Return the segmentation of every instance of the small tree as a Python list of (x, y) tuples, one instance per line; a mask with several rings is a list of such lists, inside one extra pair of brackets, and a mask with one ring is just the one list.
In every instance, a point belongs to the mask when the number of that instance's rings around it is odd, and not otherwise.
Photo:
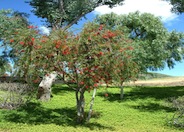
[[(118, 4), (123, 4), (121, 3), (125, 0), (96, 0), (90, 1), (82, 0), (84, 1), (74, 0), (66, 0), (68, 1), (60, 0), (44, 0), (46, 1), (38, 0), (33, 0), (28, 2), (34, 9), (32, 10), (35, 15), (42, 18), (46, 18), (47, 23), (49, 27), (51, 27), (52, 30), (56, 30), (61, 28), (65, 30), (68, 30), (73, 24), (77, 24), (78, 21), (87, 14), (91, 12), (97, 7), (102, 5), (106, 5), (110, 7), (111, 8), (117, 5)], [(40, 85), (39, 90), (39, 91), (43, 90), (42, 94), (43, 93), (45, 92), (43, 88), (43, 85), (47, 87), (51, 86), (52, 84), (52, 79), (47, 81), (45, 78), (45, 82), (44, 80), (41, 81), (42, 85)], [(48, 95), (47, 98), (44, 100), (49, 100), (50, 98)], [(43, 95), (39, 96), (41, 97), (45, 96)], [(48, 77), (43, 77), (46, 78), (47, 78)]]
[[(12, 43), (17, 50), (19, 55), (19, 67), (20, 75), (25, 77), (29, 81), (37, 82), (39, 73), (50, 73), (51, 71), (55, 71), (60, 74), (64, 82), (69, 85), (69, 87), (75, 90), (77, 106), (77, 122), (83, 122), (85, 118), (84, 116), (85, 98), (85, 92), (90, 91), (97, 87), (102, 83), (111, 84), (113, 80), (120, 82), (125, 79), (133, 79), (133, 76), (137, 75), (139, 69), (138, 65), (134, 61), (135, 56), (134, 52), (140, 48), (131, 40), (128, 37), (121, 29), (116, 29), (112, 30), (106, 29), (106, 27), (102, 25), (91, 23), (87, 23), (84, 27), (80, 33), (76, 35), (72, 34), (61, 29), (56, 31), (51, 32), (50, 36), (43, 36), (36, 33), (34, 28), (27, 29), (15, 36), (14, 37), (14, 42)], [(48, 91), (49, 94), (51, 89), (48, 88), (44, 91)], [(72, 82), (75, 85), (71, 85)]]

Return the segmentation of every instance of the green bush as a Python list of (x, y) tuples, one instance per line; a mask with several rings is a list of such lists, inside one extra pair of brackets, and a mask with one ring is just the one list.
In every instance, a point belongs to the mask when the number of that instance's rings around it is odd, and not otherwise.
[(173, 116), (171, 120), (168, 122), (171, 124), (178, 127), (184, 127), (184, 96), (181, 96), (176, 99), (172, 99), (172, 104), (173, 108), (177, 109), (176, 110), (176, 111)]
[(34, 92), (34, 88), (27, 84), (19, 83), (5, 83), (5, 82), (0, 84), (0, 108), (7, 109), (14, 109), (27, 102), (33, 97)]

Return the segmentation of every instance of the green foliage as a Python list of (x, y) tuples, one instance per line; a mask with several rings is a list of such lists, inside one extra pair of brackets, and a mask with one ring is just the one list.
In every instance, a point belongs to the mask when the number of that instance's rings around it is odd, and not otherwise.
[(38, 0), (27, 1), (34, 8), (33, 12), (39, 17), (46, 18), (51, 27), (55, 29), (55, 28), (66, 27), (67, 28), (78, 22), (81, 18), (92, 11), (97, 7), (101, 5), (108, 5), (111, 7), (112, 7), (116, 4), (118, 4), (124, 0), (89, 0), (91, 1), (85, 0), (44, 0), (46, 1)]
[(138, 65), (134, 62), (135, 56), (134, 52), (138, 51), (139, 47), (132, 40), (128, 39), (128, 36), (120, 29), (110, 30), (103, 26), (98, 24), (89, 23), (84, 26), (82, 31), (78, 35), (74, 35), (61, 29), (56, 31), (51, 32), (50, 36), (43, 36), (37, 33), (36, 29), (34, 27), (18, 31), (17, 33), (12, 35), (12, 47), (16, 50), (16, 54), (19, 58), (18, 65), (18, 70), (21, 72), (20, 75), (25, 76), (29, 75), (35, 76), (39, 76), (40, 71), (47, 73), (52, 71), (56, 71), (62, 74), (65, 74), (69, 81), (79, 84), (77, 85), (80, 89), (82, 83), (82, 89), (92, 87), (92, 88), (102, 81), (110, 84), (114, 79), (118, 82), (122, 81), (135, 79), (139, 70)]
[(0, 10), (0, 47), (3, 51), (1, 56), (0, 57), (0, 74), (4, 74), (6, 72), (11, 72), (12, 68), (10, 64), (10, 59), (14, 59), (16, 58), (13, 53), (14, 52), (12, 48), (10, 46), (9, 48), (10, 39), (11, 39), (13, 35), (12, 34), (23, 28), (27, 27), (28, 25), (28, 23), (26, 17), (28, 17), (29, 16), (25, 13), (18, 12), (14, 12), (10, 10)]
[(29, 84), (15, 83), (6, 83), (4, 82), (0, 84), (0, 95), (1, 93), (0, 100), (0, 109), (15, 109), (21, 106), (26, 104), (27, 103), (33, 98), (35, 91), (35, 89), (31, 86), (27, 85)]
[(167, 63), (168, 67), (173, 68), (175, 63), (173, 62), (177, 61), (181, 61), (183, 58), (183, 44), (184, 46), (183, 39), (184, 37), (182, 33), (174, 32), (176, 31), (170, 32), (168, 32), (159, 18), (152, 15), (153, 14), (145, 13), (141, 14), (138, 12), (134, 12), (136, 13), (131, 13), (127, 15), (120, 15), (112, 14), (114, 13), (104, 15), (97, 17), (95, 21), (98, 23), (106, 25), (109, 29), (112, 29), (120, 27), (124, 27), (124, 32), (128, 33), (130, 38), (141, 47), (139, 51), (140, 52), (136, 52), (137, 56), (136, 61), (142, 68), (144, 70), (148, 68), (152, 70), (163, 69)]
[(28, 17), (28, 14), (19, 12), (14, 12), (10, 10), (0, 10), (0, 40), (3, 40), (10, 37), (13, 32), (16, 32), (17, 28), (18, 29), (24, 28), (28, 26), (28, 21), (27, 23), (26, 17)]
[(184, 96), (180, 96), (180, 97), (172, 99), (171, 102), (172, 100), (172, 104), (173, 108), (177, 109), (176, 110), (175, 114), (173, 116), (169, 122), (170, 124), (175, 126), (184, 128)]
[(184, 11), (184, 1), (182, 0), (166, 0), (171, 2), (169, 3), (173, 5), (172, 11), (176, 13), (183, 13)]
[[(65, 132), (70, 131), (91, 132), (104, 131), (108, 132), (115, 131), (122, 131), (129, 132), (133, 131), (140, 132), (181, 132), (184, 130), (169, 126), (167, 123), (166, 117), (170, 118), (175, 112), (173, 108), (166, 105), (165, 100), (172, 97), (182, 96), (184, 91), (184, 87), (131, 87), (133, 88), (126, 87), (125, 90), (126, 94), (124, 100), (119, 100), (119, 88), (114, 87), (107, 90), (106, 92), (106, 88), (99, 89), (95, 101), (95, 109), (92, 114), (91, 122), (83, 125), (79, 125), (75, 122), (74, 118), (76, 118), (75, 111), (76, 111), (74, 107), (76, 106), (75, 101), (74, 91), (71, 91), (67, 86), (58, 84), (53, 87), (53, 97), (50, 102), (42, 102), (34, 101), (16, 110), (7, 111), (7, 110), (0, 109), (0, 131), (21, 132), (31, 132), (38, 131), (36, 132), (51, 131), (56, 132), (61, 131)], [(86, 109), (90, 108), (89, 107), (89, 102), (93, 93), (86, 93)], [(107, 91), (108, 97), (103, 96)]]

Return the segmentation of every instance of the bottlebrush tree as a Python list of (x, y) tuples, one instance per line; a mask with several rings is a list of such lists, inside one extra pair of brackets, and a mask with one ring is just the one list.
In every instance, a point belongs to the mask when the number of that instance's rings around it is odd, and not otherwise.
[[(19, 59), (18, 64), (18, 68), (20, 75), (25, 77), (29, 82), (37, 83), (39, 80), (39, 74), (42, 73), (46, 74), (54, 71), (58, 73), (66, 84), (75, 91), (77, 106), (77, 121), (81, 122), (85, 121), (84, 113), (85, 103), (85, 92), (88, 91), (89, 92), (94, 89), (96, 90), (102, 83), (111, 84), (113, 83), (113, 81), (121, 83), (126, 80), (134, 80), (137, 76), (139, 72), (139, 66), (135, 62), (135, 54), (136, 50), (139, 50), (139, 46), (130, 39), (128, 37), (123, 31), (123, 29), (119, 28), (108, 30), (105, 26), (97, 24), (91, 23), (87, 23), (84, 27), (80, 33), (76, 35), (61, 29), (52, 31), (49, 36), (44, 36), (38, 33), (37, 28), (30, 26), (23, 31), (15, 33), (10, 41), (15, 49)], [(50, 89), (47, 88), (42, 91), (50, 93)]]

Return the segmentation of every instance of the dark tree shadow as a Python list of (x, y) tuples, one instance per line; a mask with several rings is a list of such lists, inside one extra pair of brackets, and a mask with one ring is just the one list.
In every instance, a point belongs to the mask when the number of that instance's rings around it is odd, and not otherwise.
[(139, 104), (130, 106), (129, 107), (136, 109), (137, 109), (143, 112), (146, 111), (153, 112), (157, 111), (164, 110), (167, 112), (174, 112), (175, 110), (175, 109), (168, 106), (161, 105), (156, 103), (143, 103)]
[[(61, 93), (64, 94), (65, 93), (75, 91), (73, 89), (68, 87), (67, 85), (55, 84), (52, 86), (52, 92), (53, 94), (57, 94)], [(74, 87), (75, 87), (75, 86), (74, 85)]]
[[(163, 100), (167, 101), (170, 98), (174, 98), (172, 97), (178, 98), (176, 97), (183, 96), (184, 94), (184, 86), (178, 86), (176, 87), (134, 87), (128, 92), (127, 93), (125, 89), (124, 97), (121, 101), (120, 97), (120, 93), (108, 93), (108, 97), (104, 98), (104, 100), (107, 100), (111, 102), (118, 101), (119, 103), (124, 102), (129, 100), (133, 101), (139, 99), (139, 100), (143, 100), (149, 98), (153, 98), (156, 100)], [(146, 102), (148, 103), (143, 102), (133, 106), (128, 106), (137, 109), (141, 111), (148, 111), (152, 112), (155, 111), (164, 110), (168, 112), (175, 111), (174, 109), (168, 106), (159, 104), (160, 103), (154, 102), (156, 103), (150, 102)], [(97, 96), (99, 96), (104, 97), (104, 93), (100, 92), (102, 93), (98, 93)], [(126, 90), (126, 87), (125, 88)]]
[[(118, 101), (122, 102), (121, 101), (132, 100), (143, 99), (150, 98), (154, 98), (160, 100), (167, 99), (172, 97), (176, 97), (184, 95), (184, 86), (179, 86), (175, 87), (134, 87), (130, 90), (132, 91), (126, 92), (126, 90), (125, 90), (124, 94), (124, 98), (121, 100), (120, 97), (120, 93), (109, 93), (107, 100), (108, 98), (108, 101), (114, 102), (112, 101)], [(100, 92), (96, 95), (99, 96), (104, 97), (104, 93), (102, 92)], [(126, 87), (124, 88), (126, 89)]]
[[(49, 124), (63, 125), (76, 127), (80, 125), (84, 126), (82, 127), (87, 127), (92, 130), (96, 128), (101, 129), (108, 129), (113, 130), (113, 128), (111, 127), (105, 126), (98, 123), (90, 123), (78, 124), (76, 121), (76, 108), (67, 108), (67, 107), (59, 109), (51, 109), (42, 107), (40, 103), (34, 103), (32, 102), (28, 104), (19, 108), (19, 109), (11, 111), (3, 111), (4, 119), (5, 120), (9, 122), (22, 123), (30, 124), (30, 125)], [(98, 118), (101, 116), (94, 116), (91, 118)]]

